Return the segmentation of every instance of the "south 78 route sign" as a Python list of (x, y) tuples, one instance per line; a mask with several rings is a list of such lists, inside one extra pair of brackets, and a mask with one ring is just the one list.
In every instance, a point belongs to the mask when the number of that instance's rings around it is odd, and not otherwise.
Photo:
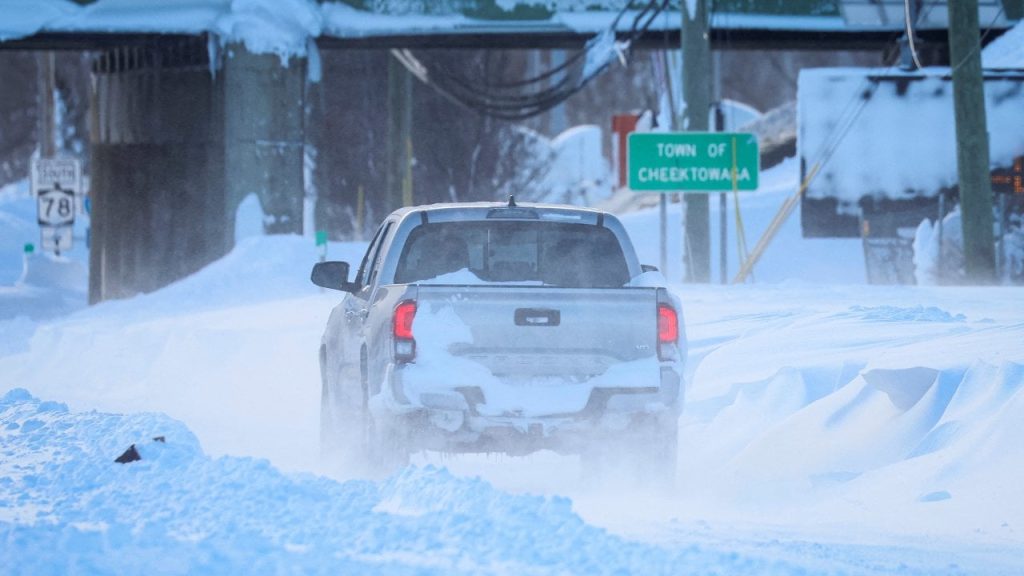
[(31, 180), (32, 194), (38, 198), (38, 221), (41, 226), (66, 226), (74, 223), (75, 196), (81, 192), (81, 164), (77, 158), (37, 158), (32, 161)]
[(76, 195), (82, 191), (81, 182), (81, 164), (76, 158), (38, 158), (32, 161), (31, 180), (31, 189), (37, 200), (37, 217), (40, 227), (42, 248), (58, 253), (71, 249), (73, 240), (72, 229), (75, 219)]

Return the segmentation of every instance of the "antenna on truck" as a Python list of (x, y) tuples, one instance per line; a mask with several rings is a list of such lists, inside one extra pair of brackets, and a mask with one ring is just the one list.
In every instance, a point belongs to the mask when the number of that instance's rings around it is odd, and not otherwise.
[(507, 207), (512, 208), (518, 207), (517, 206), (517, 205), (514, 198), (514, 195), (510, 195), (509, 198)]

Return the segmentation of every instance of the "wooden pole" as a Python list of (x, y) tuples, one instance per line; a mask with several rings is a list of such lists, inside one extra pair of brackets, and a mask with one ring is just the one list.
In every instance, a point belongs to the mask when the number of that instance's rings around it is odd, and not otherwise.
[(39, 148), (41, 157), (49, 159), (56, 155), (55, 128), (55, 60), (53, 51), (38, 53), (37, 60), (38, 72), (39, 106)]
[[(688, 3), (681, 3), (682, 12), (683, 96), (686, 104), (682, 129), (690, 131), (708, 131), (708, 116), (712, 98), (711, 57), (708, 29), (709, 17), (706, 0), (696, 0), (695, 14), (690, 14)], [(689, 194), (684, 196), (686, 203), (686, 229), (685, 240), (688, 245), (685, 252), (688, 256), (687, 281), (705, 283), (710, 282), (711, 254), (710, 245), (710, 222), (709, 199), (707, 194)]]
[(949, 3), (949, 39), (952, 73), (957, 146), (957, 160), (964, 244), (965, 267), (967, 283), (988, 284), (995, 282), (995, 256), (993, 230), (993, 203), (990, 179), (989, 150), (980, 48), (978, 4), (976, 0), (959, 0)]
[(389, 93), (388, 98), (388, 127), (387, 142), (389, 155), (387, 181), (389, 204), (388, 211), (401, 206), (408, 206), (413, 204), (412, 167), (412, 75), (393, 57), (389, 57), (388, 66)]

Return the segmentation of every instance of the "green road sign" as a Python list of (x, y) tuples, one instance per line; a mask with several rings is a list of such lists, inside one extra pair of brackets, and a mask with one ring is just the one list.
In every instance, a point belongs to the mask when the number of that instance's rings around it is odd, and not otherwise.
[(756, 136), (748, 133), (714, 133), (687, 132), (683, 133), (631, 133), (628, 137), (628, 162), (629, 188), (634, 191), (689, 192), (719, 192), (731, 190), (754, 190), (758, 187), (759, 167), (759, 153)]

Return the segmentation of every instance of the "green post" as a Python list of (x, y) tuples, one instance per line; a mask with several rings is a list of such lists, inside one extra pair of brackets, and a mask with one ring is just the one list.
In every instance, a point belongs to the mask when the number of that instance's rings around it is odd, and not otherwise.
[[(695, 14), (689, 14), (688, 2), (681, 3), (682, 23), (683, 94), (685, 102), (684, 118), (680, 125), (682, 129), (690, 131), (708, 131), (708, 117), (712, 97), (710, 41), (709, 36), (709, 17), (706, 0), (696, 0)], [(684, 196), (686, 204), (685, 237), (684, 241), (686, 246), (684, 253), (688, 256), (686, 281), (706, 283), (710, 281), (710, 216), (708, 194), (690, 194)]]
[(995, 256), (993, 230), (993, 204), (990, 178), (989, 149), (979, 36), (979, 17), (977, 0), (959, 0), (949, 3), (949, 39), (951, 60), (957, 145), (957, 159), (964, 244), (965, 271), (968, 283), (987, 284), (995, 281)]
[(326, 260), (328, 243), (328, 232), (325, 230), (317, 230), (315, 233), (315, 243), (320, 252), (320, 262), (324, 262)]

